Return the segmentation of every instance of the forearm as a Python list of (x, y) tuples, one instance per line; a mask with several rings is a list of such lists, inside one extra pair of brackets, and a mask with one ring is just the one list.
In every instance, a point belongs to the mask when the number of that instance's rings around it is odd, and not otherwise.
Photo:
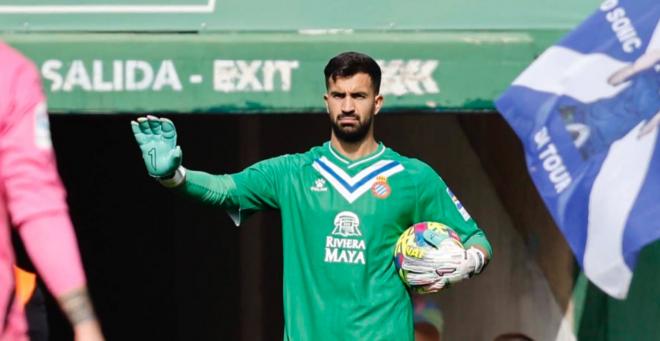
[(32, 261), (51, 292), (56, 296), (85, 285), (85, 279), (79, 254), (76, 238), (70, 220), (65, 210), (59, 212), (47, 213), (28, 219), (19, 226), (19, 232)]
[(484, 255), (485, 260), (484, 265), (488, 264), (488, 263), (492, 257), (492, 253), (493, 253), (491, 245), (487, 239), (483, 231), (479, 230), (479, 231), (468, 238), (464, 243), (464, 247), (467, 249), (473, 247), (479, 249)]
[(65, 314), (73, 326), (76, 326), (86, 322), (96, 320), (94, 310), (86, 286), (83, 286), (64, 293), (60, 295), (56, 296), (57, 301)]
[(73, 326), (74, 336), (75, 341), (103, 341), (104, 339), (100, 326), (96, 318), (92, 304), (87, 291), (86, 287), (82, 287), (70, 291), (56, 297), (59, 304), (65, 314)]
[(199, 171), (186, 170), (184, 179), (181, 183), (174, 187), (176, 191), (205, 204), (216, 206), (226, 206), (228, 203), (228, 199), (231, 191), (237, 187), (229, 175), (214, 175)]
[(74, 326), (86, 321), (95, 319), (91, 302), (87, 293), (85, 278), (79, 254), (76, 238), (70, 220), (65, 210), (41, 215), (27, 220), (19, 227), (19, 232), (24, 242), (26, 248), (35, 266), (49, 289), (57, 299), (63, 311)]

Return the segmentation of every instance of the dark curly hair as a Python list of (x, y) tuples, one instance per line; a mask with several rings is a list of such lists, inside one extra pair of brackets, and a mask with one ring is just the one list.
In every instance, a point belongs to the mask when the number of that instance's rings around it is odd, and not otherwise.
[(368, 55), (356, 52), (344, 52), (330, 59), (324, 70), (326, 85), (326, 90), (329, 86), (329, 81), (332, 77), (333, 82), (338, 78), (350, 77), (358, 73), (365, 73), (369, 75), (372, 81), (373, 87), (376, 93), (378, 94), (380, 90), (381, 76), (381, 69), (374, 59), (369, 56)]

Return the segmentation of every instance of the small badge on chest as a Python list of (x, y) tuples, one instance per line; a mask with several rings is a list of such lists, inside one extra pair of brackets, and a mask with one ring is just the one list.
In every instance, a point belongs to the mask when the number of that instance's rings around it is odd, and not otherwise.
[(376, 180), (372, 186), (371, 187), (371, 193), (376, 197), (380, 199), (384, 199), (388, 197), (391, 193), (391, 188), (387, 181), (387, 177), (383, 176), (377, 176)]

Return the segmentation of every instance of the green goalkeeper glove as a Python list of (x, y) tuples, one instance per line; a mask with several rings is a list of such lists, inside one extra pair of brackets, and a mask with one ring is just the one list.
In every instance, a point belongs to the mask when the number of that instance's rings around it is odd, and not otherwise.
[(182, 158), (182, 152), (180, 148), (177, 144), (177, 134), (173, 122), (165, 118), (158, 118), (154, 116), (139, 117), (136, 121), (131, 121), (132, 130), (139, 146), (149, 175), (158, 179), (169, 179), (175, 176), (177, 169), (181, 166)]

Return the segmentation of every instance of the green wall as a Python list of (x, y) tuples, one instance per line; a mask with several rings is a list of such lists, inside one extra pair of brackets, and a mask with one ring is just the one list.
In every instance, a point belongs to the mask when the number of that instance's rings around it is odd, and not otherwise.
[(335, 30), (467, 30), (570, 29), (594, 10), (600, 1), (594, 0), (573, 1), (569, 0), (440, 0), (418, 0), (412, 1), (390, 0), (335, 0), (331, 1), (303, 0), (266, 1), (262, 0), (79, 0), (26, 0), (20, 1), (0, 0), (0, 31), (143, 31), (195, 32), (218, 31), (290, 31), (328, 29)]
[(608, 341), (649, 340), (660, 340), (660, 242), (655, 242), (647, 247), (641, 252), (628, 295), (625, 300), (617, 300), (609, 297), (592, 284), (584, 282), (584, 276), (580, 274), (577, 283), (574, 298), (576, 302), (576, 333), (580, 340)]

